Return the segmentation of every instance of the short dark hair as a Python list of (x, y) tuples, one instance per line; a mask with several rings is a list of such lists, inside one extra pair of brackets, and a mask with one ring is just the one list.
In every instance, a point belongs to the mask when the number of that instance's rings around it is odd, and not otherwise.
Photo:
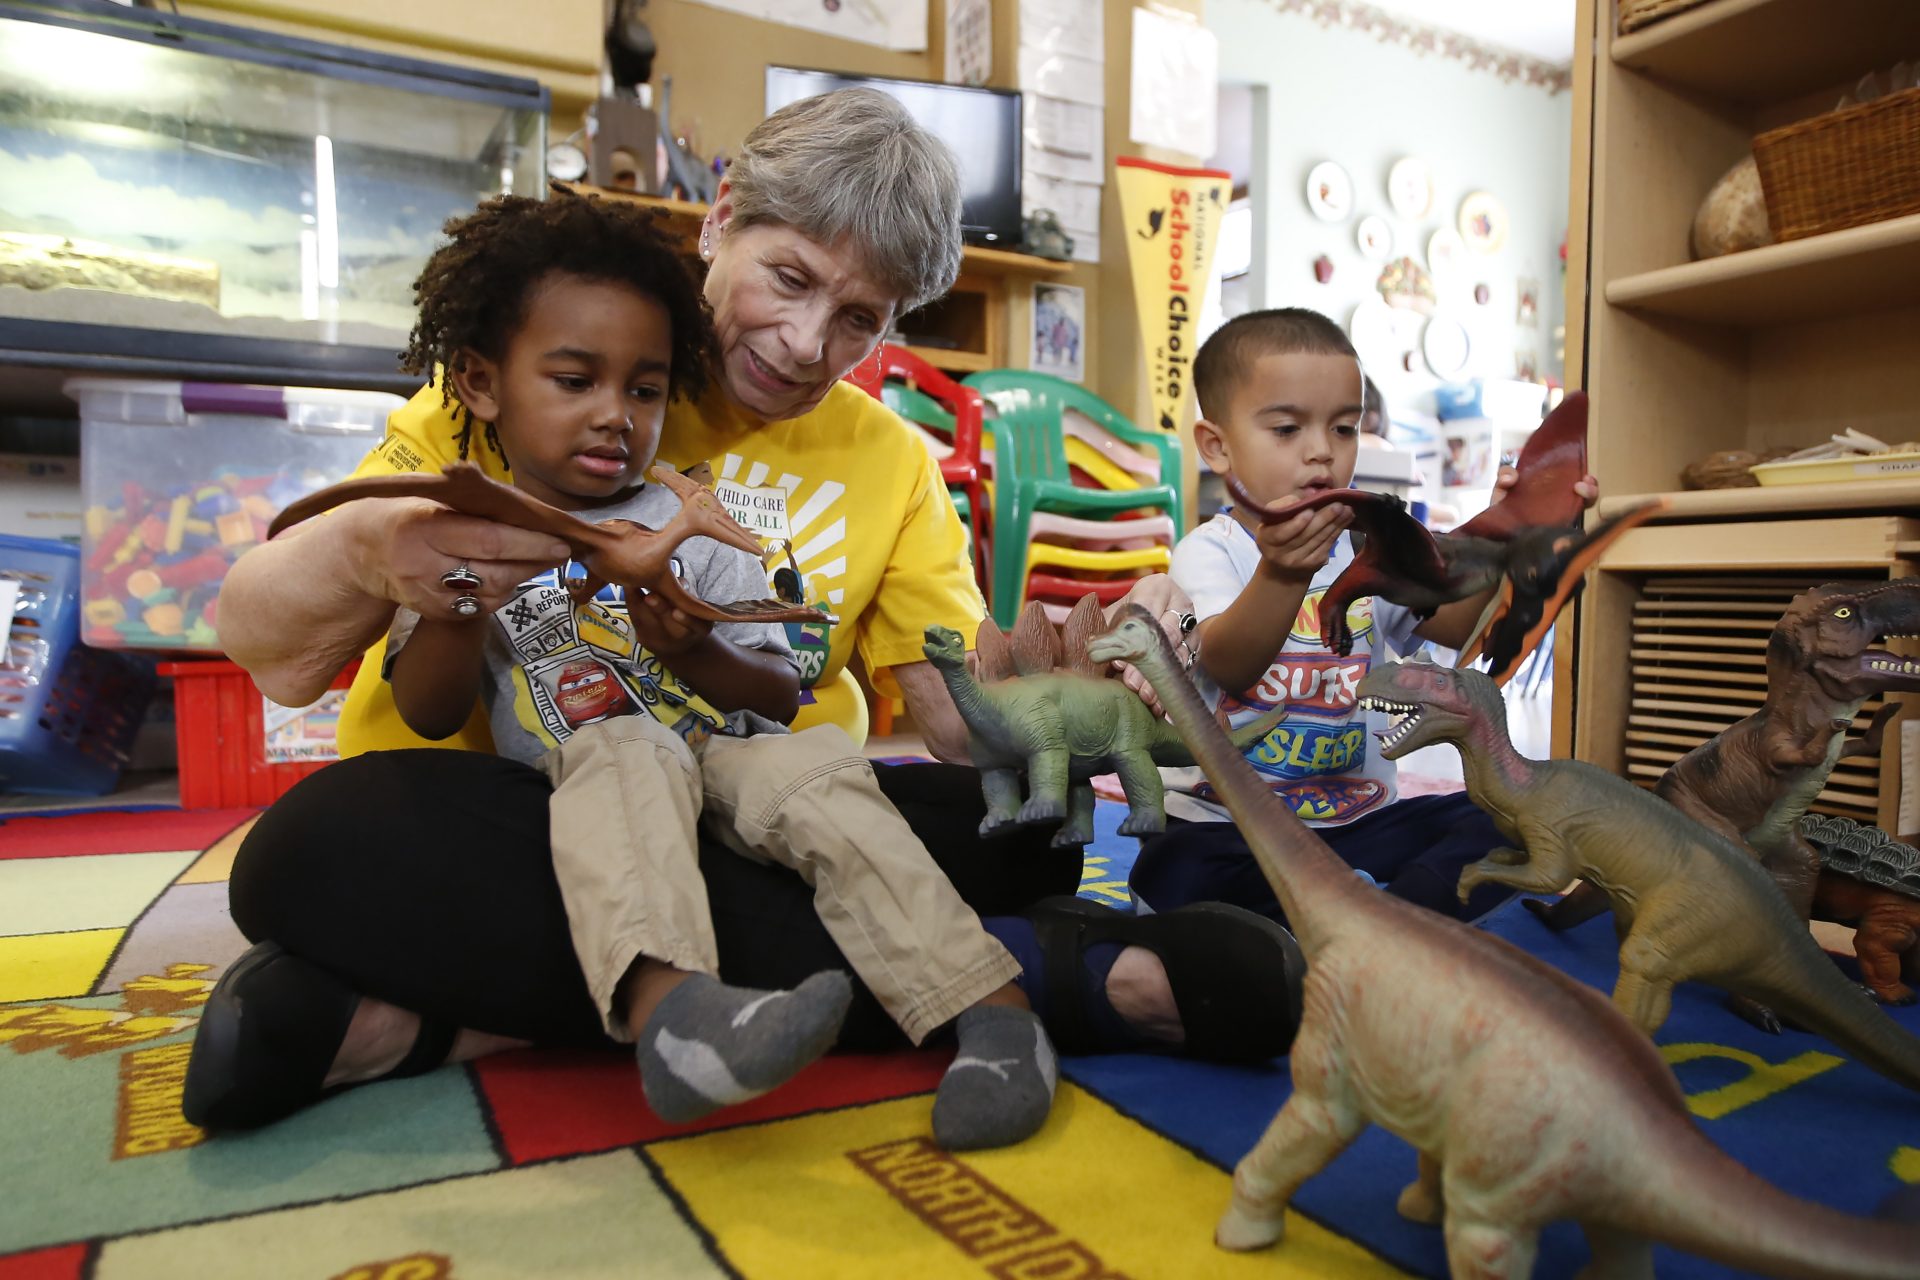
[(1322, 314), (1307, 308), (1280, 308), (1250, 312), (1230, 319), (1207, 339), (1196, 356), (1192, 375), (1202, 417), (1214, 422), (1220, 422), (1245, 369), (1257, 358), (1270, 354), (1323, 354), (1359, 358), (1351, 341), (1338, 325)]
[[(673, 325), (670, 384), (673, 394), (695, 399), (707, 385), (715, 342), (704, 300), (674, 241), (661, 230), (655, 212), (636, 203), (584, 197), (557, 188), (548, 200), (503, 195), (485, 201), (473, 213), (447, 221), (443, 229), (447, 239), (432, 255), (414, 285), (419, 315), (400, 364), (409, 373), (430, 374), (436, 364), (443, 369), (443, 406), (456, 400), (452, 376), (467, 349), (500, 360), (524, 320), (528, 300), (538, 282), (555, 273), (627, 285), (661, 303)], [(462, 460), (469, 455), (473, 417), (463, 404), (459, 450)], [(498, 453), (499, 444), (489, 423), (487, 442)]]

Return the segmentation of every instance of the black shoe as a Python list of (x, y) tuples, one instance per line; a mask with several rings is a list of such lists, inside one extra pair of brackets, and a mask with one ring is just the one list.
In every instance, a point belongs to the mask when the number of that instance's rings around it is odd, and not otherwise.
[(1106, 942), (1141, 946), (1154, 953), (1164, 965), (1184, 1030), (1184, 1054), (1207, 1061), (1246, 1063), (1267, 1061), (1288, 1052), (1300, 1023), (1305, 960), (1291, 934), (1279, 924), (1242, 908), (1216, 903), (1197, 903), (1154, 915), (1134, 916), (1075, 896), (1046, 898), (1022, 913), (1034, 926), (1047, 966), (1048, 1030), (1059, 1051), (1067, 1055), (1111, 1051), (1098, 1041), (1086, 1015), (1086, 970), (1080, 959), (1087, 945)]
[[(271, 1123), (325, 1097), (324, 1080), (344, 1040), (361, 996), (328, 972), (267, 942), (253, 945), (225, 973), (212, 992), (200, 1018), (183, 1086), (182, 1113), (190, 1123), (209, 1129), (247, 1129)], [(414, 1045), (400, 1065), (382, 1078), (419, 1074), (442, 1064), (451, 1046), (453, 1030), (423, 1017)]]

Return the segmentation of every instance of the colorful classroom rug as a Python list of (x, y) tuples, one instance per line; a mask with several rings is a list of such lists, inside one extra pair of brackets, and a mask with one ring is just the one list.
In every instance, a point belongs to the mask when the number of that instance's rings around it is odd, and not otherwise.
[[(1404, 1143), (1374, 1130), (1302, 1190), (1285, 1245), (1260, 1255), (1227, 1255), (1210, 1245), (1212, 1224), (1227, 1200), (1231, 1169), (1288, 1093), (1284, 1066), (1234, 1070), (1145, 1055), (1068, 1059), (1056, 1111), (1041, 1134), (1016, 1149), (951, 1156), (929, 1144), (931, 1095), (948, 1053), (831, 1056), (777, 1094), (693, 1127), (662, 1126), (645, 1108), (630, 1059), (618, 1054), (526, 1052), (344, 1093), (264, 1132), (209, 1140), (178, 1117), (179, 1088), (200, 1004), (243, 944), (226, 916), (224, 880), (250, 812), (158, 812), (13, 819), (0, 824), (0, 1279), (310, 1277), (314, 1280), (476, 1280), (546, 1276), (740, 1277), (744, 1280), (1032, 1280), (1443, 1276), (1439, 1232), (1400, 1221), (1391, 1208), (1414, 1163)], [(1920, 1101), (1804, 1033), (1765, 1037), (1723, 1011), (1711, 991), (1683, 990), (1662, 1040), (1709, 1134), (1742, 1161), (1794, 1192), (1859, 1213), (1920, 1173)], [(1608, 921), (1555, 937), (1514, 906), (1490, 920), (1492, 929), (1596, 986), (1611, 983)], [(1120, 809), (1104, 804), (1083, 892), (1123, 904), (1131, 844), (1113, 833)], [(1586, 1253), (1571, 1227), (1547, 1236), (1537, 1275), (1571, 1276)], [(1668, 1280), (1734, 1274), (1696, 1259), (1663, 1255)], [(1920, 1013), (1896, 1015), (1920, 1033)]]

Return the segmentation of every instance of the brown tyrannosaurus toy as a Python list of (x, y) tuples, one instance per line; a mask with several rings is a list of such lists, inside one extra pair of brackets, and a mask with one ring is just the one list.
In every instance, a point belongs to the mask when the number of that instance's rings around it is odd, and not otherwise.
[(438, 473), (406, 473), (353, 478), (314, 492), (288, 505), (269, 526), (269, 536), (333, 507), (364, 497), (425, 497), (467, 514), (556, 536), (567, 543), (589, 576), (567, 584), (576, 603), (589, 599), (607, 582), (642, 591), (659, 591), (686, 615), (711, 621), (834, 622), (838, 619), (820, 610), (774, 599), (715, 604), (694, 597), (672, 573), (672, 552), (690, 536), (705, 536), (762, 557), (762, 547), (753, 534), (733, 519), (710, 490), (665, 466), (653, 467), (653, 476), (681, 499), (682, 506), (665, 528), (657, 531), (625, 519), (596, 525), (552, 506), (515, 487), (492, 480), (472, 463), (454, 462)]
[(1531, 1274), (1541, 1228), (1561, 1218), (1580, 1222), (1594, 1250), (1589, 1280), (1642, 1280), (1653, 1275), (1650, 1241), (1664, 1242), (1739, 1267), (1780, 1276), (1914, 1279), (1920, 1227), (1857, 1218), (1792, 1197), (1757, 1178), (1712, 1145), (1693, 1122), (1678, 1084), (1656, 1048), (1597, 993), (1498, 938), (1369, 888), (1264, 785), (1203, 708), (1150, 615), (1135, 606), (1090, 647), (1094, 659), (1129, 661), (1145, 674), (1241, 829), (1274, 889), (1307, 959), (1302, 1022), (1290, 1056), (1293, 1093), (1257, 1145), (1235, 1168), (1233, 1202), (1217, 1227), (1216, 1240), (1227, 1248), (1256, 1249), (1280, 1240), (1288, 1199), (1372, 1123), (1388, 1128), (1420, 1151), (1418, 1179), (1400, 1195), (1400, 1212), (1418, 1221), (1443, 1221), (1450, 1271), (1457, 1280), (1522, 1280)]
[(1838, 1044), (1864, 1064), (1911, 1089), (1920, 1090), (1920, 1042), (1889, 1018), (1835, 968), (1767, 874), (1742, 846), (1700, 825), (1659, 798), (1597, 766), (1574, 760), (1532, 760), (1517, 753), (1507, 735), (1504, 700), (1485, 674), (1418, 661), (1375, 667), (1358, 684), (1361, 705), (1405, 716), (1383, 737), (1382, 754), (1391, 759), (1434, 742), (1452, 743), (1460, 753), (1469, 796), (1516, 845), (1496, 850), (1464, 869), (1458, 883), (1462, 899), (1484, 881), (1532, 892), (1553, 892), (1577, 877), (1592, 881), (1611, 898), (1622, 939), (1614, 1002), (1648, 1035), (1665, 1023), (1676, 983), (1697, 979), (1779, 1010)]
[[(1876, 694), (1920, 689), (1920, 664), (1877, 647), (1890, 637), (1920, 634), (1920, 581), (1873, 584), (1837, 583), (1820, 586), (1796, 596), (1772, 631), (1767, 650), (1768, 690), (1764, 706), (1681, 757), (1656, 783), (1653, 792), (1706, 827), (1751, 850), (1777, 882), (1801, 919), (1838, 917), (1814, 908), (1822, 876), (1820, 855), (1797, 828), (1841, 757), (1878, 753), (1881, 733), (1896, 708), (1890, 703), (1880, 711), (1866, 735), (1852, 736), (1849, 729), (1862, 704)], [(1528, 903), (1551, 927), (1562, 930), (1606, 910), (1606, 895), (1583, 884), (1557, 903)], [(1779, 1028), (1764, 1010), (1739, 1005), (1740, 1011), (1771, 1031)], [(1852, 910), (1850, 890), (1836, 885), (1831, 894), (1844, 915)]]

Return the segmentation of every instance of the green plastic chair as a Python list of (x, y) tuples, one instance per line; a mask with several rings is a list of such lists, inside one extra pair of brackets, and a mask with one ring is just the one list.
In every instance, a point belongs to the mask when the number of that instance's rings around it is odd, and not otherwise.
[[(993, 536), (998, 547), (1020, 550), (1031, 541), (1031, 516), (1040, 510), (1098, 519), (1144, 508), (1164, 510), (1179, 528), (1184, 528), (1180, 482), (1181, 456), (1178, 437), (1139, 428), (1086, 388), (1043, 373), (995, 369), (970, 376), (963, 382), (981, 393), (992, 413), (985, 424), (994, 441)], [(1123, 442), (1160, 457), (1160, 484), (1129, 489), (1088, 488), (1074, 484), (1065, 454), (1063, 418), (1067, 409), (1077, 411)], [(991, 611), (1002, 628), (1012, 627), (1024, 602), (1026, 557), (1019, 553), (992, 555)]]

